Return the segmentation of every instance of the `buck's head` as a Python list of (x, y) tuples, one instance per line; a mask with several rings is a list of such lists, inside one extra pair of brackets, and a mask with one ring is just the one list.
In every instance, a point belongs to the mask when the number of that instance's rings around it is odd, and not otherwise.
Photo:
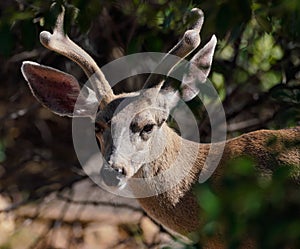
[[(43, 31), (40, 35), (40, 40), (44, 46), (69, 58), (78, 64), (84, 71), (89, 78), (93, 89), (85, 87), (85, 94), (81, 91), (79, 83), (73, 76), (55, 69), (32, 62), (23, 62), (22, 72), (34, 96), (45, 106), (58, 115), (73, 117), (91, 117), (95, 124), (95, 132), (105, 159), (105, 163), (101, 171), (105, 184), (118, 186), (123, 183), (123, 180), (134, 176), (139, 169), (158, 157), (164, 151), (167, 132), (167, 126), (166, 121), (172, 108), (174, 107), (181, 96), (185, 100), (191, 100), (198, 92), (197, 83), (205, 82), (209, 73), (216, 42), (215, 36), (198, 52), (192, 58), (189, 70), (183, 77), (180, 94), (167, 83), (164, 76), (154, 74), (150, 75), (141, 91), (125, 94), (115, 95), (101, 70), (90, 56), (67, 37), (63, 30), (63, 20), (64, 12), (58, 18), (53, 34)], [(203, 23), (203, 11), (194, 8), (191, 12), (195, 17), (195, 22), (185, 33), (183, 37), (158, 64), (157, 69), (162, 69), (169, 74), (181, 60), (197, 48), (200, 43), (199, 33)], [(170, 63), (169, 55), (178, 56), (178, 60), (174, 63)], [(95, 105), (98, 110), (95, 114)]]

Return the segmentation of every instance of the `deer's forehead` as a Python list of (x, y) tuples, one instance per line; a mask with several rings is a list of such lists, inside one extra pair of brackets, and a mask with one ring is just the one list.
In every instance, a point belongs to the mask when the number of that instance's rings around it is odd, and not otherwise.
[(116, 114), (112, 116), (112, 123), (118, 123), (123, 124), (127, 126), (134, 124), (136, 126), (141, 127), (148, 123), (153, 123), (154, 121), (154, 111), (152, 110), (156, 110), (153, 107), (146, 105), (145, 106), (132, 104), (128, 106), (120, 111), (115, 113)]
[(141, 127), (145, 126), (146, 124), (153, 123), (155, 122), (154, 113), (152, 109), (151, 108), (149, 109), (145, 109), (135, 114), (133, 118), (131, 123), (136, 126)]
[(98, 114), (97, 120), (101, 120), (105, 122), (117, 121), (126, 120), (134, 120), (136, 121), (144, 119), (149, 119), (151, 116), (151, 112), (156, 108), (154, 103), (151, 100), (144, 98), (133, 96), (135, 97), (118, 98), (111, 102), (106, 106), (104, 110), (100, 111)]

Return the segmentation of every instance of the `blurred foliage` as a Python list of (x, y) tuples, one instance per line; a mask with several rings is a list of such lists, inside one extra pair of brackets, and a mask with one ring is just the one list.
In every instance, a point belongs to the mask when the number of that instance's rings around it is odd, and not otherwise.
[[(214, 0), (208, 1), (194, 0), (184, 1), (150, 0), (146, 1), (62, 0), (53, 1), (47, 0), (8, 0), (0, 2), (0, 71), (2, 80), (0, 86), (0, 192), (10, 197), (13, 203), (22, 201), (39, 199), (83, 177), (72, 146), (71, 131), (71, 121), (54, 115), (36, 103), (22, 77), (19, 69), (23, 60), (32, 60), (73, 73), (79, 80), (84, 80), (84, 74), (68, 60), (42, 47), (38, 37), (41, 30), (51, 30), (63, 3), (66, 9), (65, 29), (69, 36), (89, 52), (100, 66), (108, 62), (127, 54), (148, 51), (167, 52), (178, 40), (190, 22), (187, 12), (194, 7), (202, 8), (206, 16), (201, 36), (204, 45), (214, 32), (219, 40), (210, 77), (220, 95), (227, 117), (229, 138), (249, 131), (265, 128), (282, 128), (300, 125), (300, 0)], [(248, 159), (240, 159), (232, 163), (223, 180), (224, 188), (222, 194), (218, 194), (209, 182), (198, 188), (200, 205), (206, 214), (201, 239), (206, 239), (220, 229), (226, 231), (230, 248), (235, 248), (248, 233), (259, 241), (259, 248), (281, 248), (287, 244), (299, 247), (299, 188), (290, 186), (284, 178), (288, 173), (282, 168), (275, 174), (273, 182), (267, 182), (253, 175), (253, 163)], [(204, 109), (198, 98), (188, 103), (198, 120), (201, 137), (201, 141), (210, 141), (210, 125)], [(143, 79), (130, 79), (117, 85), (116, 91), (128, 91), (137, 89), (142, 86)], [(286, 204), (286, 198), (290, 195), (296, 196), (291, 203)]]
[(300, 202), (300, 190), (299, 185), (290, 181), (290, 167), (279, 167), (274, 173), (272, 179), (265, 176), (257, 175), (255, 171), (255, 164), (251, 158), (238, 158), (228, 163), (228, 167), (224, 175), (217, 186), (221, 186), (219, 190), (216, 187), (216, 183), (211, 181), (205, 183), (197, 186), (196, 191), (202, 211), (201, 218), (203, 221), (202, 229), (199, 234), (200, 242), (207, 241), (220, 232), (224, 233), (225, 235), (228, 248), (242, 248), (243, 242), (252, 239), (256, 241), (256, 248), (300, 248), (300, 214), (299, 210)]

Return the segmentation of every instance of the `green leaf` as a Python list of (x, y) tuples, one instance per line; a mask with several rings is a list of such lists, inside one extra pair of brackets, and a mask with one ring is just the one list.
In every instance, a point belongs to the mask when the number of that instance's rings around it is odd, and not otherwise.
[(214, 219), (220, 214), (221, 207), (219, 198), (216, 196), (206, 184), (203, 184), (196, 190), (197, 194), (197, 198), (200, 206), (205, 212), (209, 220)]
[(272, 30), (272, 25), (269, 19), (268, 18), (261, 15), (255, 15), (255, 18), (257, 22), (263, 30), (267, 32), (271, 32)]
[(12, 34), (9, 26), (7, 25), (0, 27), (0, 54), (4, 55), (6, 57), (10, 56), (13, 48), (14, 46), (14, 38)]

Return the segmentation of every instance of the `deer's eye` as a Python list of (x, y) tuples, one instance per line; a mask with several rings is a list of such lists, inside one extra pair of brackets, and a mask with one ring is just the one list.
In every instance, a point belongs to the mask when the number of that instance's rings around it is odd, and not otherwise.
[(150, 134), (153, 130), (154, 126), (154, 124), (148, 124), (144, 126), (141, 132), (142, 133), (146, 134)]

